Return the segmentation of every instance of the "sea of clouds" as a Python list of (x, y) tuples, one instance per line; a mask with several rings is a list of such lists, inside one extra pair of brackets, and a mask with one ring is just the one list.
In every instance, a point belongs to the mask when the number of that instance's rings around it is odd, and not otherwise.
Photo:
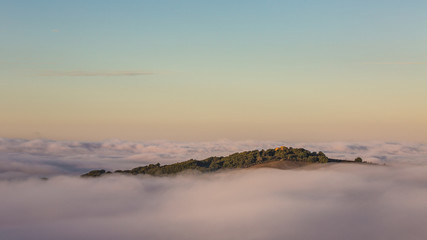
[(267, 149), (282, 146), (302, 147), (312, 151), (323, 151), (329, 158), (347, 159), (352, 160), (358, 156), (362, 157), (365, 161), (391, 164), (402, 163), (421, 164), (427, 155), (427, 144), (386, 142), (355, 142), (351, 143), (341, 142), (315, 143), (300, 143), (256, 141), (234, 141), (226, 140), (206, 142), (186, 142), (164, 141), (136, 142), (117, 140), (109, 140), (98, 142), (68, 141), (58, 141), (43, 139), (37, 139), (33, 140), (0, 138), (0, 179), (19, 179), (29, 177), (49, 177), (59, 175), (79, 175), (93, 169), (104, 169), (108, 170), (127, 169), (154, 163), (168, 164), (193, 159), (200, 160), (212, 156), (225, 156), (232, 153), (257, 149)]
[[(0, 239), (198, 239), (358, 239), (427, 239), (427, 148), (425, 144), (387, 142), (363, 142), (299, 143), (250, 141), (176, 142), (171, 141), (135, 142), (112, 140), (97, 142), (10, 139), (0, 138)], [(359, 155), (365, 160), (381, 164), (377, 166), (339, 164), (317, 169), (282, 170), (274, 169), (250, 169), (207, 174), (192, 173), (170, 177), (128, 176), (117, 175), (91, 179), (83, 179), (78, 176), (91, 169), (128, 169), (150, 163), (167, 164), (192, 158), (201, 159), (211, 156), (223, 156), (240, 151), (272, 148), (280, 145), (303, 147), (312, 151), (322, 151), (331, 158), (353, 159)], [(40, 177), (50, 177), (46, 181)]]

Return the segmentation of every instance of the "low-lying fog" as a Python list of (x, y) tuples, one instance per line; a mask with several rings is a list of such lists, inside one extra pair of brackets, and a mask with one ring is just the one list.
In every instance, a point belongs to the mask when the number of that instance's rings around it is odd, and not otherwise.
[[(195, 143), (162, 142), (140, 143), (110, 141), (94, 143), (33, 140), (0, 139), (0, 239), (206, 239), (356, 239), (427, 239), (427, 146), (422, 144), (394, 143), (349, 143), (293, 144), (278, 142), (236, 142), (226, 141)], [(280, 145), (303, 147), (312, 151), (324, 151), (329, 157), (353, 159), (357, 156), (369, 161), (388, 164), (384, 166), (350, 165), (334, 165), (324, 168), (309, 170), (254, 169), (206, 174), (188, 174), (174, 177), (124, 176), (110, 176), (92, 179), (81, 179), (78, 175), (92, 168), (119, 169), (130, 168), (153, 162), (168, 163), (193, 158), (200, 159), (213, 155), (225, 155), (238, 151), (275, 147)], [(49, 176), (47, 181), (39, 178)]]

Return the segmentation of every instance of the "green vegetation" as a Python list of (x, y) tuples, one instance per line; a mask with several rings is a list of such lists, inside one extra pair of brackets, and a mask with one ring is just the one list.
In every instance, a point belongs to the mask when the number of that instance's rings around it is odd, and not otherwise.
[(358, 157), (353, 161), (358, 162), (363, 162), (362, 158), (360, 157)]
[(104, 174), (108, 174), (112, 173), (110, 171), (106, 171), (102, 169), (100, 170), (93, 170), (88, 173), (87, 173), (81, 176), (86, 177), (96, 177), (100, 176)]
[[(235, 153), (225, 157), (212, 157), (202, 160), (197, 160), (191, 159), (187, 161), (162, 166), (158, 163), (140, 167), (137, 167), (130, 170), (118, 170), (114, 173), (130, 174), (134, 175), (141, 174), (145, 174), (157, 176), (162, 175), (176, 174), (185, 170), (196, 170), (202, 172), (211, 172), (224, 169), (247, 168), (259, 164), (275, 161), (295, 161), (313, 163), (327, 163), (329, 159), (323, 152), (311, 152), (302, 148), (280, 147), (275, 149), (247, 151), (239, 153)], [(97, 177), (105, 174), (112, 173), (104, 170), (94, 170), (82, 175), (82, 177)]]

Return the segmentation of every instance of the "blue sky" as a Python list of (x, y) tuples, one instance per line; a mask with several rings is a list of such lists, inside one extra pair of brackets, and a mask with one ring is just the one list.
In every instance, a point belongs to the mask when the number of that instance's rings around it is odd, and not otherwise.
[(427, 1), (78, 1), (1, 1), (0, 18), (0, 101), (5, 117), (0, 123), (6, 130), (0, 131), (0, 136), (32, 138), (37, 131), (47, 138), (64, 139), (102, 139), (115, 137), (129, 139), (213, 139), (217, 138), (303, 140), (348, 140), (383, 139), (425, 141), (427, 115), (420, 109), (426, 109), (427, 69), (427, 31)]

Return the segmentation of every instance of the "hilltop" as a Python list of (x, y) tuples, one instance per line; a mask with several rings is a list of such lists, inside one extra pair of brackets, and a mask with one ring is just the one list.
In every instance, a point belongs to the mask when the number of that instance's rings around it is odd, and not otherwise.
[(202, 172), (212, 172), (225, 169), (233, 169), (257, 167), (268, 167), (286, 169), (301, 167), (314, 163), (321, 164), (332, 162), (355, 163), (361, 163), (362, 159), (358, 158), (354, 161), (334, 159), (329, 158), (322, 152), (312, 152), (302, 148), (295, 148), (282, 146), (274, 149), (246, 151), (235, 153), (225, 157), (210, 157), (203, 160), (196, 160), (192, 159), (182, 162), (167, 165), (153, 164), (138, 167), (128, 170), (117, 170), (113, 172), (104, 170), (94, 170), (80, 176), (83, 177), (96, 177), (108, 174), (126, 174), (133, 175), (144, 174), (158, 176), (176, 174), (183, 171), (190, 170), (196, 170)]

